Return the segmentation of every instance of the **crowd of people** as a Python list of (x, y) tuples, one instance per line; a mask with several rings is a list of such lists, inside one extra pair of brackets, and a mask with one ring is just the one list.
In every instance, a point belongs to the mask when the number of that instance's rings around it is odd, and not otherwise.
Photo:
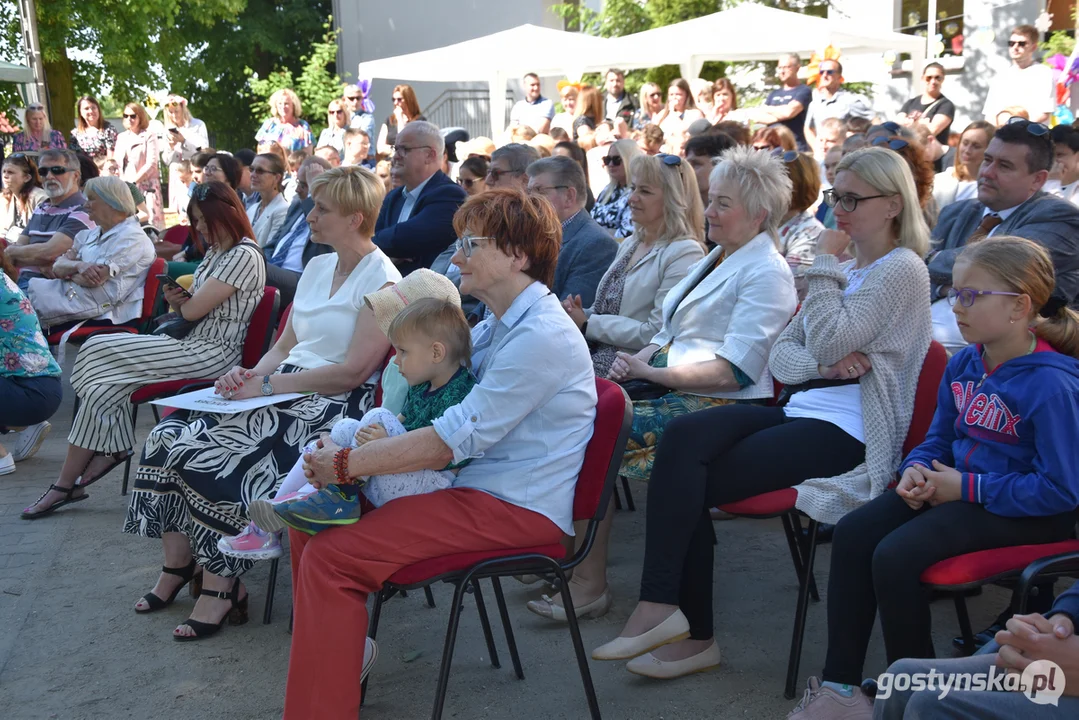
[[(368, 639), (366, 601), (400, 567), (448, 554), (574, 542), (573, 495), (596, 414), (596, 377), (619, 383), (632, 401), (634, 419), (619, 474), (649, 484), (639, 599), (619, 634), (591, 653), (639, 675), (668, 680), (720, 665), (712, 592), (714, 545), (725, 542), (716, 507), (763, 493), (794, 487), (799, 510), (834, 529), (828, 603), (828, 659), (790, 718), (916, 717), (926, 698), (905, 692), (875, 702), (862, 688), (866, 651), (877, 615), (892, 669), (1024, 668), (1033, 660), (1052, 660), (1079, 681), (1079, 585), (1056, 598), (1042, 586), (1030, 615), (1001, 617), (981, 635), (986, 654), (962, 661), (936, 660), (921, 573), (938, 561), (978, 550), (1061, 541), (1074, 534), (1079, 503), (1079, 451), (1070, 439), (1079, 417), (1079, 129), (1050, 126), (1032, 62), (1037, 30), (1021, 25), (1010, 34), (1011, 73), (994, 84), (982, 119), (953, 134), (956, 107), (944, 96), (945, 68), (932, 61), (923, 70), (924, 89), (890, 119), (845, 86), (839, 61), (821, 61), (816, 89), (800, 83), (798, 55), (778, 59), (778, 86), (761, 107), (741, 107), (733, 83), (680, 79), (630, 95), (620, 69), (605, 72), (603, 88), (560, 82), (561, 111), (529, 73), (505, 138), (461, 138), (424, 120), (412, 87), (394, 87), (393, 111), (378, 130), (363, 88), (350, 84), (327, 107), (327, 127), (315, 144), (294, 92), (275, 92), (255, 151), (218, 152), (178, 95), (167, 107), (168, 142), (161, 147), (141, 105), (125, 106), (123, 134), (110, 133), (93, 98), (81, 97), (75, 143), (84, 155), (119, 165), (98, 179), (42, 117), (28, 122), (22, 152), (4, 160), (4, 294), (0, 317), (5, 364), (0, 370), (0, 474), (38, 449), (60, 400), (60, 371), (42, 331), (83, 320), (125, 323), (142, 312), (141, 283), (154, 256), (173, 260), (162, 293), (182, 331), (93, 337), (80, 348), (70, 380), (79, 402), (62, 470), (21, 517), (35, 521), (88, 497), (87, 487), (136, 454), (139, 459), (123, 532), (162, 540), (163, 571), (133, 609), (146, 614), (167, 607), (188, 583), (199, 600), (173, 639), (196, 642), (247, 619), (248, 593), (241, 576), (257, 561), (281, 556), (286, 529), (293, 567), (295, 625), (285, 696), (285, 718), (354, 718), (378, 648)], [(178, 410), (155, 426), (139, 450), (127, 398), (146, 384), (181, 377), (207, 377), (223, 399), (270, 398), (262, 407), (228, 415)], [(568, 581), (575, 616), (604, 616), (616, 598), (605, 572), (615, 514), (607, 512), (590, 553)], [(183, 244), (152, 241), (139, 227), (136, 190), (146, 196), (149, 218), (161, 212), (157, 158), (174, 167), (188, 224)], [(934, 340), (951, 354), (925, 441), (903, 456), (923, 359)], [(290, 311), (274, 344), (252, 368), (237, 364), (250, 319), (265, 287), (277, 287)], [(957, 691), (931, 702), (965, 716), (1012, 718), (1024, 701), (1018, 694)], [(555, 623), (568, 619), (562, 600), (544, 595), (527, 609)], [(1059, 705), (1038, 710), (1046, 717), (1073, 717), (1079, 682), (1069, 682)], [(327, 661), (344, 681), (325, 682)]]

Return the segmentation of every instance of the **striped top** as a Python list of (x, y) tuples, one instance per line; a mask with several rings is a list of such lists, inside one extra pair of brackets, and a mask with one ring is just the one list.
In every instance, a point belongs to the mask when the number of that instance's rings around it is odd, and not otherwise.
[(212, 310), (193, 328), (183, 341), (197, 341), (214, 343), (230, 350), (239, 351), (245, 339), (251, 317), (263, 295), (266, 280), (265, 261), (259, 248), (252, 240), (247, 239), (222, 253), (217, 246), (211, 247), (195, 271), (191, 293), (195, 292), (207, 280), (212, 278), (237, 288), (236, 292)]
[[(23, 232), (29, 239), (29, 244), (37, 244), (49, 241), (55, 233), (63, 233), (73, 240), (79, 232), (97, 227), (90, 218), (87, 209), (87, 198), (80, 192), (76, 192), (69, 197), (58, 203), (48, 200), (43, 201), (36, 207)], [(41, 273), (35, 268), (26, 267), (20, 270), (21, 276), (34, 277), (42, 277)]]

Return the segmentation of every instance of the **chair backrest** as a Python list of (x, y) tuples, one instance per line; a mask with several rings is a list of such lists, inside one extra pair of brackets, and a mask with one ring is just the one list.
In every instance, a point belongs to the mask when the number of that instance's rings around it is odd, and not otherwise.
[(273, 337), (273, 342), (276, 343), (280, 338), (285, 328), (292, 309), (292, 303), (290, 303), (281, 314), (278, 320), (277, 329)]
[(183, 246), (187, 240), (190, 234), (190, 226), (184, 225), (174, 225), (166, 230), (160, 240), (174, 245)]
[(924, 441), (936, 410), (938, 391), (948, 359), (945, 349), (938, 341), (932, 340), (918, 378), (913, 414), (903, 449), (904, 457), (918, 445)]
[(632, 405), (622, 387), (608, 380), (596, 378), (597, 402), (593, 433), (586, 448), (584, 460), (575, 488), (573, 515), (574, 520), (601, 520), (605, 515), (627, 444), (633, 417)]
[(167, 262), (162, 258), (155, 258), (149, 269), (145, 280), (141, 314), (139, 320), (148, 324), (153, 319), (161, 284), (157, 277), (167, 273)]
[(277, 289), (267, 286), (250, 320), (247, 334), (242, 351), (241, 363), (244, 368), (253, 368), (268, 350), (279, 307), (280, 297)]

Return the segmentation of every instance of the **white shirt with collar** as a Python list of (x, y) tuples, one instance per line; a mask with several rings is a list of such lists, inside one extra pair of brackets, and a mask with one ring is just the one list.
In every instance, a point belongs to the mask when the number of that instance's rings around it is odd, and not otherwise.
[(434, 174), (420, 183), (413, 189), (402, 188), (402, 192), (404, 199), (404, 203), (397, 221), (399, 223), (408, 220), (421, 193), (430, 180), (435, 175)]
[(982, 217), (983, 221), (988, 216), (994, 214), (1001, 218), (1001, 222), (988, 233), (987, 236), (993, 236), (1004, 222), (1020, 207), (1021, 204), (996, 212), (993, 211), (988, 208), (984, 208)]
[(450, 408), (432, 424), (439, 437), (452, 449), (455, 463), (472, 457), (472, 462), (461, 469), (452, 486), (478, 489), (504, 501), (546, 516), (567, 534), (573, 535), (572, 510), (575, 485), (593, 429), (597, 399), (592, 364), (586, 341), (550, 290), (537, 280), (520, 293), (501, 318), (491, 316), (480, 323), (472, 332), (474, 346), (473, 367), (480, 381), (460, 404)]

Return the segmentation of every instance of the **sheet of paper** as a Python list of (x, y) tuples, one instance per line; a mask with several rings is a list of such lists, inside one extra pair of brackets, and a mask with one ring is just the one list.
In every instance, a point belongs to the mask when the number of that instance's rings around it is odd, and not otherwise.
[(215, 388), (211, 387), (162, 399), (151, 401), (152, 404), (180, 409), (225, 414), (234, 414), (296, 399), (311, 393), (285, 393), (238, 400), (230, 400), (215, 393)]

